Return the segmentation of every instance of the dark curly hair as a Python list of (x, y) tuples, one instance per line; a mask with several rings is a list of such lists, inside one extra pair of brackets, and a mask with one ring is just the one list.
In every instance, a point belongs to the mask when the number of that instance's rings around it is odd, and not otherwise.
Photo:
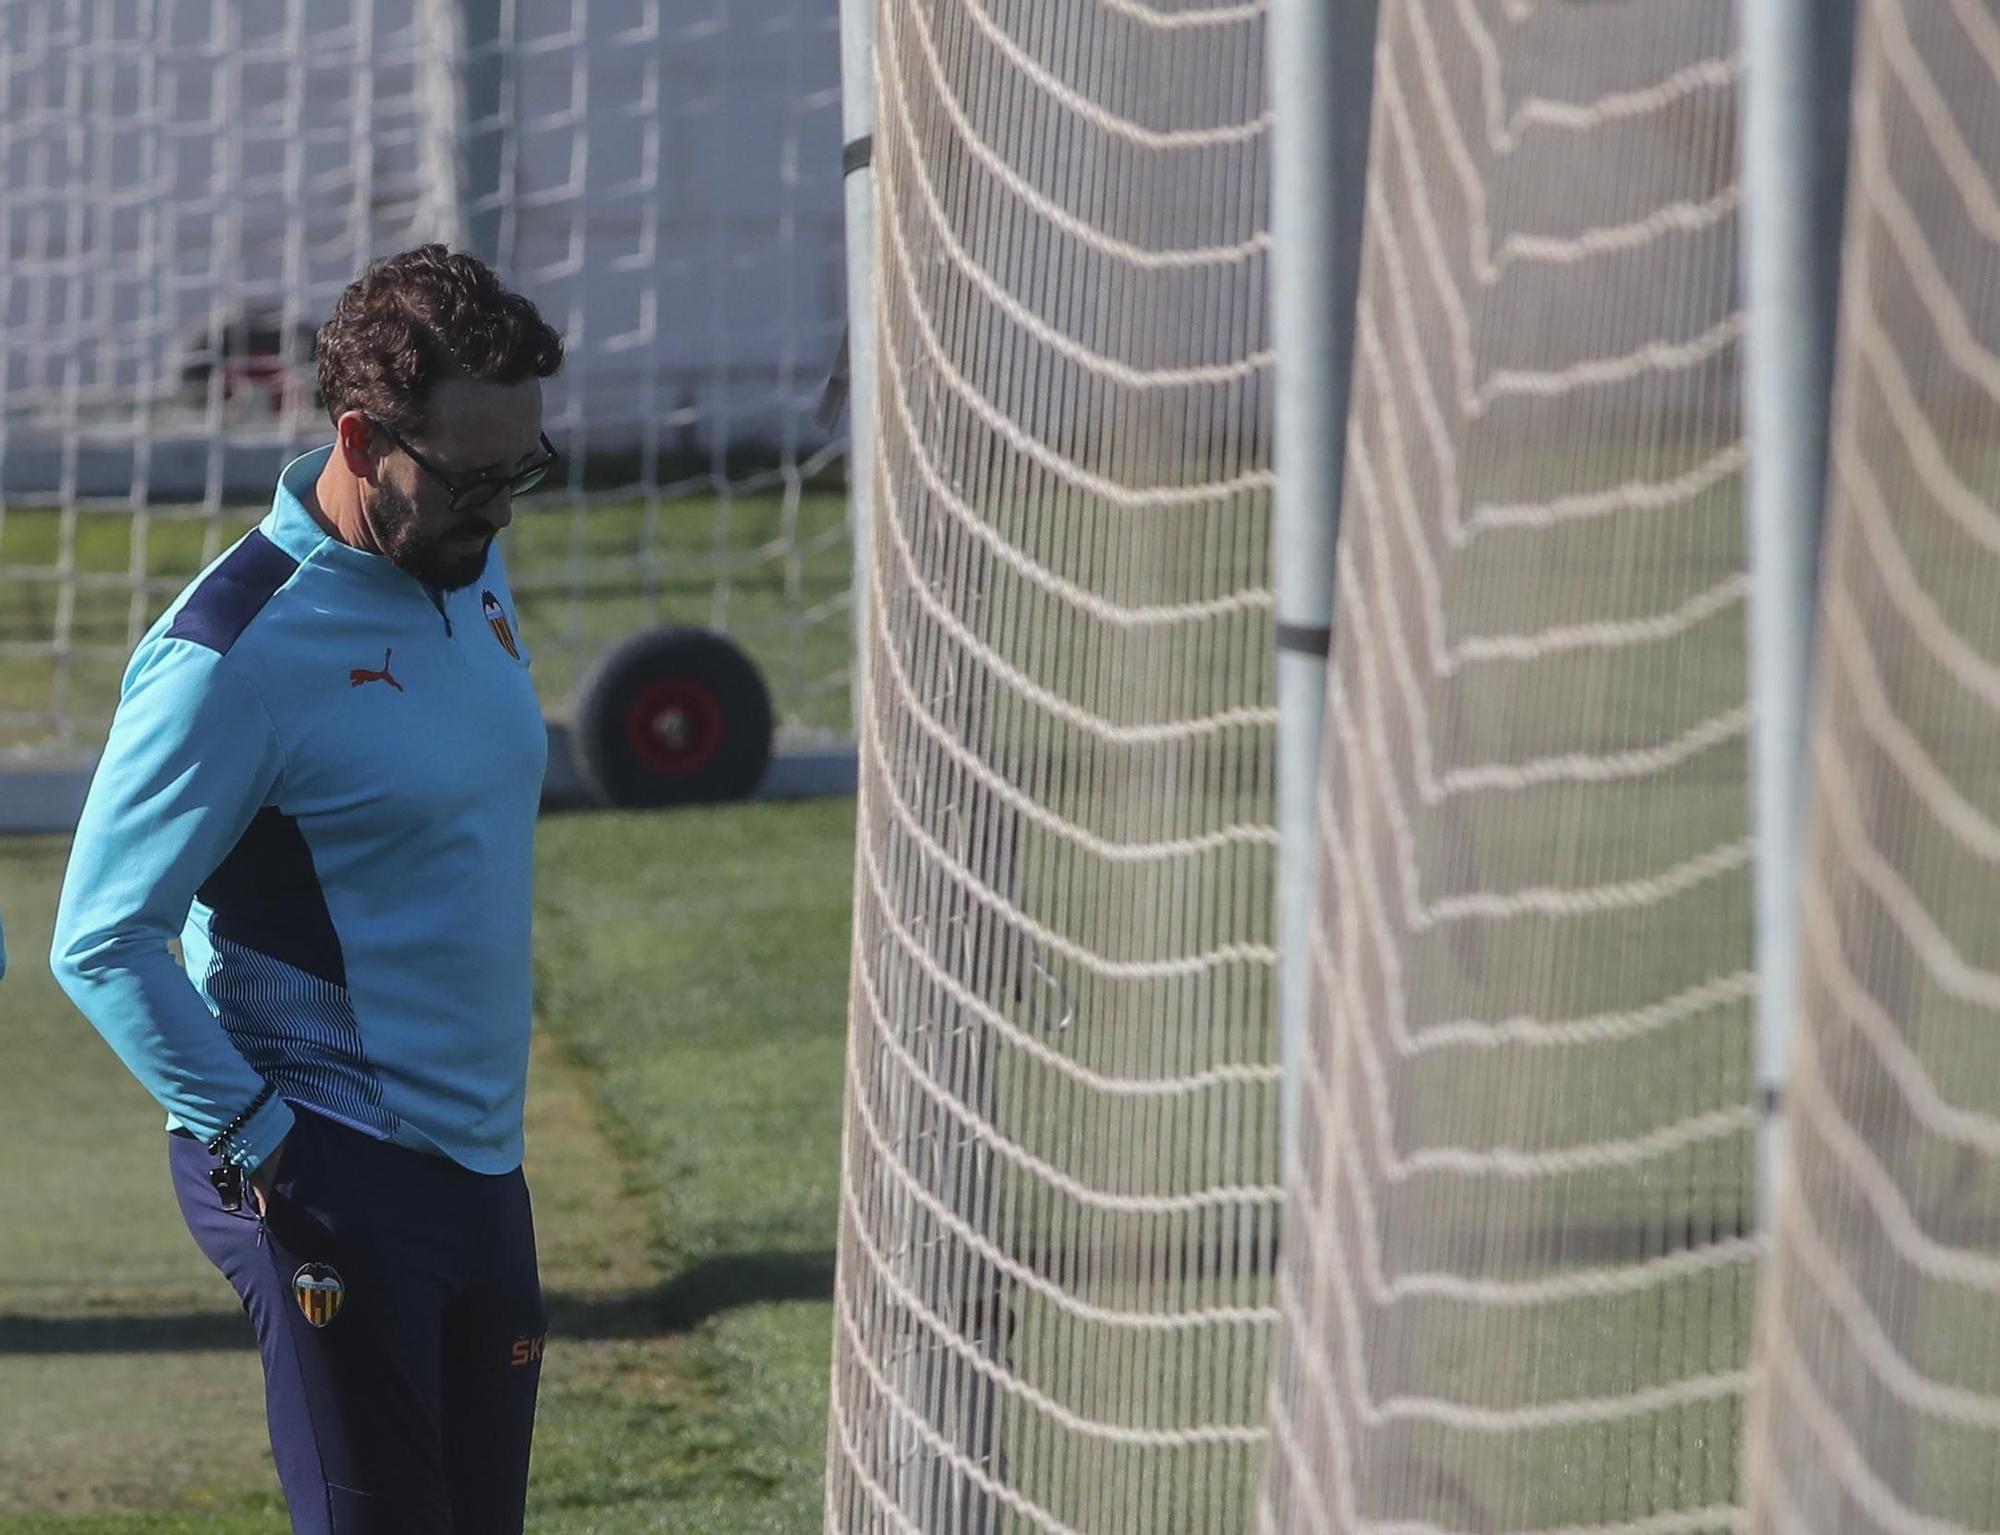
[(564, 358), (563, 341), (530, 300), (505, 288), (488, 267), (472, 255), (428, 244), (371, 263), (346, 289), (316, 338), (317, 382), (331, 420), (357, 408), (398, 432), (416, 434), (424, 428), (431, 391), (440, 380), (458, 372), (474, 380), (507, 383), (556, 374)]

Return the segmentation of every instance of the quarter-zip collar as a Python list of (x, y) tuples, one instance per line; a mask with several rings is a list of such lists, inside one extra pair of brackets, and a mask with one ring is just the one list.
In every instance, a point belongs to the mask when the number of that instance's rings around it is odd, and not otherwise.
[(448, 638), (454, 634), (445, 595), (412, 577), (384, 556), (355, 548), (327, 531), (305, 504), (336, 445), (329, 444), (293, 459), (280, 473), (271, 511), (259, 527), (264, 536), (301, 564), (316, 556), (320, 563), (347, 569), (366, 579), (403, 586), (438, 612)]
[(313, 486), (329, 460), (335, 445), (329, 444), (292, 460), (280, 473), (271, 511), (259, 528), (264, 536), (301, 564), (328, 545), (327, 553), (337, 558), (354, 555), (358, 566), (380, 565), (384, 570), (400, 575), (392, 564), (378, 556), (356, 549), (330, 534), (305, 505)]

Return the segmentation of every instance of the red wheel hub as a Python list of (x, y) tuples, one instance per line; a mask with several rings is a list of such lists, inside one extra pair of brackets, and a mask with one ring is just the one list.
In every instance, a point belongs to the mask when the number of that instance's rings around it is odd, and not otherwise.
[(636, 755), (650, 770), (663, 775), (682, 775), (696, 772), (715, 757), (724, 739), (724, 714), (719, 702), (708, 686), (689, 678), (667, 678), (649, 684), (638, 692), (627, 712), (628, 739)]

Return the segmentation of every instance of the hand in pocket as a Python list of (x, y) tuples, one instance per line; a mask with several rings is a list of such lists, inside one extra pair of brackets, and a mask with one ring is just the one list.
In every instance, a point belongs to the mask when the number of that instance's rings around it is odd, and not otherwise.
[(268, 1214), (268, 1193), (274, 1183), (286, 1151), (297, 1130), (296, 1124), (293, 1130), (288, 1133), (250, 1175), (248, 1180), (252, 1197), (257, 1213), (261, 1216)]

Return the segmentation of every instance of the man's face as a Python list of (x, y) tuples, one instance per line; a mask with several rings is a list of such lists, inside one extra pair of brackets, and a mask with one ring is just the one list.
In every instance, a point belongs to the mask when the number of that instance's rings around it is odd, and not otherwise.
[[(364, 503), (387, 558), (424, 584), (450, 591), (472, 584), (483, 574), (493, 538), (512, 521), (511, 497), (504, 487), (476, 507), (454, 512), (447, 488), (386, 437), (377, 434), (383, 450), (373, 482), (362, 485)], [(540, 455), (541, 392), (538, 378), (507, 385), (452, 377), (433, 388), (422, 432), (402, 434), (417, 451), (460, 489), (482, 478), (509, 474)]]

